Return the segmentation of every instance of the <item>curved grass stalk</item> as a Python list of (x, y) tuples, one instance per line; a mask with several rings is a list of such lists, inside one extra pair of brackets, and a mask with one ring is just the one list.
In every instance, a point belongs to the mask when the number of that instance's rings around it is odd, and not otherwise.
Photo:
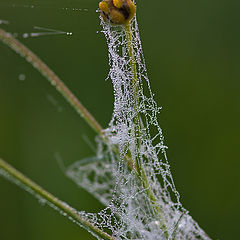
[(42, 200), (46, 201), (47, 204), (57, 210), (63, 215), (66, 216), (90, 232), (95, 236), (101, 239), (108, 240), (114, 240), (114, 238), (92, 224), (82, 217), (76, 210), (57, 198), (53, 195), (45, 190), (40, 186), (31, 180), (0, 158), (0, 174), (11, 180), (17, 184), (25, 188), (25, 190), (26, 190), (31, 193), (39, 199)]
[(103, 136), (102, 128), (98, 122), (95, 119), (71, 91), (69, 89), (51, 69), (37, 56), (29, 49), (16, 39), (12, 37), (10, 33), (8, 33), (2, 29), (0, 29), (0, 40), (7, 45), (13, 50), (24, 58), (45, 77), (49, 80), (52, 85), (56, 88), (73, 107), (86, 121), (95, 132), (102, 136)]
[(129, 22), (128, 24), (124, 26), (127, 43), (127, 46), (130, 60), (130, 64), (132, 72), (132, 81), (133, 91), (134, 111), (135, 115), (133, 120), (134, 124), (135, 140), (137, 154), (136, 155), (137, 159), (136, 164), (137, 170), (140, 176), (141, 176), (141, 168), (142, 170), (141, 163), (139, 153), (141, 143), (140, 140), (140, 117), (138, 109), (139, 107), (139, 87), (137, 73), (137, 69), (136, 64), (133, 47), (132, 40), (131, 24)]

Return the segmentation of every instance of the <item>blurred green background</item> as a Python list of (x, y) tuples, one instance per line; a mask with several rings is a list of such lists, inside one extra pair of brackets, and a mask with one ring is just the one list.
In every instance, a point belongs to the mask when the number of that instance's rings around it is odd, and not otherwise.
[[(239, 16), (240, 4), (239, 0), (201, 0), (142, 1), (138, 0), (138, 19), (142, 42), (153, 92), (156, 100), (163, 108), (159, 120), (165, 136), (165, 141), (169, 148), (168, 154), (173, 176), (183, 204), (198, 223), (213, 239), (238, 239), (239, 233), (238, 229), (240, 210), (239, 160), (240, 152), (239, 138), (240, 134), (240, 44)], [(0, 42), (0, 156), (61, 199), (66, 201), (78, 209), (93, 212), (99, 211), (102, 207), (93, 197), (66, 178), (56, 159), (56, 155), (60, 156), (66, 166), (85, 157), (95, 155), (90, 146), (94, 141), (95, 134), (45, 79), (26, 62)], [(105, 128), (111, 117), (113, 105), (113, 96), (111, 82), (105, 80), (108, 73), (108, 55), (104, 35), (96, 32), (101, 31), (97, 10), (98, 0), (20, 0), (0, 0), (0, 19), (8, 20), (10, 24), (1, 24), (0, 28), (18, 34), (18, 38), (46, 62), (73, 91)], [(0, 177), (0, 240), (7, 240), (90, 239), (95, 238), (51, 209), (40, 205), (31, 195)], [(59, 35), (24, 39), (21, 34), (34, 31), (34, 26), (56, 29), (73, 32), (73, 36)], [(21, 74), (25, 74), (25, 80), (18, 80)], [(88, 11), (72, 10), (72, 8), (88, 9)]]

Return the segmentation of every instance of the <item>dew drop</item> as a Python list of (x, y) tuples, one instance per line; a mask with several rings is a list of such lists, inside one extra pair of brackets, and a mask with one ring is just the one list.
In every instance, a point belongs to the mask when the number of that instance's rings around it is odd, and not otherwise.
[(0, 24), (8, 24), (10, 23), (6, 20), (0, 19)]
[(56, 81), (51, 81), (51, 83), (54, 87), (56, 85)]
[(24, 81), (26, 78), (27, 77), (23, 74), (19, 74), (18, 78), (20, 81)]
[(43, 206), (46, 205), (47, 202), (48, 201), (40, 197), (38, 200), (39, 204)]
[(28, 33), (24, 33), (23, 36), (23, 38), (28, 38), (29, 36), (29, 34)]

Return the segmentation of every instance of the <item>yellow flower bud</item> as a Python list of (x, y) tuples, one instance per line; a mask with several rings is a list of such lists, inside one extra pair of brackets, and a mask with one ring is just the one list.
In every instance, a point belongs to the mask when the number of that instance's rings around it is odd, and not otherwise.
[(121, 0), (113, 0), (113, 5), (118, 8), (120, 9), (123, 5), (123, 2), (125, 1)]
[(101, 11), (101, 16), (103, 19), (103, 20), (107, 22), (108, 21), (113, 24), (117, 25), (121, 25), (129, 23), (136, 13), (136, 7), (132, 0), (104, 0), (99, 3), (99, 7)]

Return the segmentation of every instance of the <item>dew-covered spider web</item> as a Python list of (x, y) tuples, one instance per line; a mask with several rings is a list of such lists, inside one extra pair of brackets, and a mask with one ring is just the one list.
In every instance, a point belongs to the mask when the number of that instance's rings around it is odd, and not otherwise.
[[(112, 81), (115, 99), (113, 115), (108, 128), (104, 130), (105, 138), (97, 137), (98, 149), (97, 156), (83, 160), (74, 164), (68, 168), (67, 175), (80, 186), (85, 189), (106, 206), (98, 214), (81, 212), (84, 217), (101, 229), (109, 233), (116, 239), (135, 239), (154, 240), (177, 239), (181, 240), (192, 239), (210, 239), (192, 218), (183, 207), (179, 200), (180, 196), (175, 187), (166, 154), (163, 135), (157, 119), (160, 110), (154, 99), (146, 69), (136, 18), (131, 22), (132, 41), (137, 71), (137, 82), (133, 81), (134, 77), (133, 65), (129, 56), (129, 46), (124, 27), (114, 27), (102, 22), (103, 32), (107, 40), (110, 70), (108, 77)], [(136, 89), (138, 89), (138, 97), (136, 97)]]

